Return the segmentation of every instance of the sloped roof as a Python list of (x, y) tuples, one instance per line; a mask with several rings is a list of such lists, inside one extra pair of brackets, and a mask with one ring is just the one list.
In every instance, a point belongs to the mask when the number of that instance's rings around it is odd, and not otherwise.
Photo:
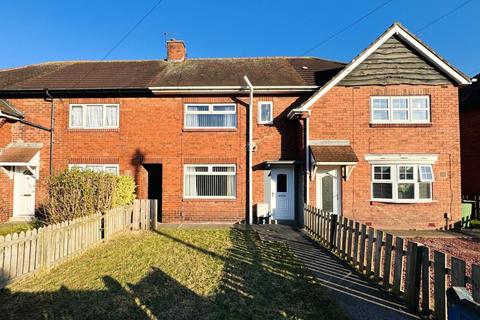
[(311, 152), (314, 158), (315, 162), (328, 163), (354, 163), (358, 162), (358, 158), (355, 153), (353, 149), (350, 145), (310, 145)]
[(4, 70), (0, 70), (0, 90), (6, 91), (27, 90), (41, 90), (45, 88), (52, 90), (101, 89), (134, 89), (156, 87), (222, 86), (244, 86), (243, 76), (247, 75), (254, 86), (320, 86), (328, 81), (346, 65), (338, 62), (309, 57), (294, 58), (284, 57), (267, 57), (265, 58), (236, 58), (214, 59), (188, 59), (182, 62), (176, 62), (161, 60), (131, 61), (87, 61), (53, 62)]
[(460, 89), (460, 108), (464, 110), (464, 109), (472, 107), (475, 107), (480, 108), (480, 73), (473, 78), (478, 78), (477, 82), (475, 82), (471, 85)]
[(17, 109), (11, 104), (7, 101), (2, 99), (0, 99), (0, 110), (1, 112), (11, 116), (19, 118), (23, 118), (23, 113)]
[(457, 69), (453, 66), (410, 32), (402, 25), (397, 22), (390, 27), (378, 38), (372, 43), (339, 72), (336, 74), (324, 85), (299, 107), (290, 111), (289, 117), (293, 117), (297, 114), (301, 114), (306, 111), (319, 99), (355, 69), (376, 50), (389, 39), (395, 35), (403, 39), (408, 44), (438, 68), (459, 85), (467, 85), (471, 84), (470, 78)]
[(0, 155), (0, 163), (29, 163), (32, 159), (40, 150), (40, 148), (26, 147), (7, 147)]

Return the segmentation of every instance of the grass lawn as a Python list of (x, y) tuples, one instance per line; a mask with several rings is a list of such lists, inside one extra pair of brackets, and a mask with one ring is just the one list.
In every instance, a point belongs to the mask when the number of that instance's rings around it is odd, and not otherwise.
[(260, 241), (254, 232), (235, 229), (211, 230), (185, 230), (163, 229), (157, 232), (142, 232), (121, 234), (108, 243), (100, 245), (50, 271), (13, 283), (0, 294), (0, 316), (7, 319), (344, 319), (345, 317), (337, 307), (326, 295), (325, 291), (297, 261), (287, 246), (281, 243), (268, 243)]
[(17, 232), (18, 233), (22, 231), (26, 231), (31, 230), (35, 228), (41, 227), (43, 225), (39, 222), (8, 222), (4, 223), (0, 223), (0, 236), (5, 236), (5, 235)]

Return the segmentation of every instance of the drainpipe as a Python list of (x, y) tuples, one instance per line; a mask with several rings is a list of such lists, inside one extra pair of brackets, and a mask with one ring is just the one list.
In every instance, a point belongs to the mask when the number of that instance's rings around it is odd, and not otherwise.
[(50, 128), (49, 155), (49, 166), (50, 164), (49, 172), (51, 176), (53, 173), (54, 168), (53, 163), (53, 154), (54, 146), (53, 148), (54, 140), (54, 133), (55, 113), (55, 107), (54, 100), (50, 93), (48, 89), (45, 89), (45, 94), (46, 96), (44, 100), (48, 102), (51, 102), (51, 111)]
[(305, 159), (305, 201), (308, 205), (309, 203), (309, 190), (310, 168), (310, 164), (309, 143), (309, 119), (308, 117), (304, 119), (304, 131), (305, 139), (304, 137)]
[(247, 224), (253, 224), (253, 207), (252, 209), (253, 201), (253, 192), (252, 169), (252, 146), (253, 142), (252, 138), (253, 134), (253, 116), (252, 118), (253, 110), (253, 96), (254, 88), (246, 75), (245, 74), (244, 80), (249, 90), (249, 98), (248, 121), (247, 125), (248, 127), (248, 137), (247, 152), (248, 182), (247, 184), (248, 188), (248, 219)]

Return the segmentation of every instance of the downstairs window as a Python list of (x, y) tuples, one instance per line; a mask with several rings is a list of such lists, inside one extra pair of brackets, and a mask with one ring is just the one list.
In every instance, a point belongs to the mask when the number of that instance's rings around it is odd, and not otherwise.
[(185, 165), (184, 176), (184, 198), (236, 198), (236, 169), (235, 165)]
[(434, 180), (432, 165), (402, 164), (382, 164), (380, 165), (372, 165), (372, 200), (376, 201), (406, 203), (427, 202), (432, 201), (432, 184)]
[(69, 167), (70, 170), (88, 170), (96, 172), (100, 172), (111, 173), (115, 175), (119, 175), (119, 165), (117, 164), (70, 164)]

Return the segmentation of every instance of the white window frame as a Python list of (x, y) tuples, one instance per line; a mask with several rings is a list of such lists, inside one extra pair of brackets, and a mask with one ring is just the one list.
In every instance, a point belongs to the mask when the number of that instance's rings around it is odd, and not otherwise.
[[(421, 166), (432, 166), (428, 164), (396, 163), (390, 163), (386, 164), (380, 163), (371, 164), (371, 201), (395, 203), (427, 203), (433, 201), (433, 186), (434, 178), (430, 181), (421, 181), (419, 171)], [(374, 198), (373, 187), (374, 183), (392, 183), (392, 199), (384, 198)], [(402, 184), (405, 183), (414, 183), (414, 199), (398, 199), (398, 184)], [(390, 175), (390, 180), (375, 179), (374, 170), (375, 172), (375, 167), (390, 167), (391, 177)], [(420, 198), (419, 187), (420, 183), (430, 183), (430, 198)], [(400, 179), (400, 167), (413, 167), (413, 179)], [(434, 177), (432, 167), (432, 176)]]
[[(86, 104), (70, 104), (69, 109), (69, 128), (74, 129), (96, 130), (97, 129), (114, 129), (119, 128), (120, 120), (120, 108), (119, 104), (104, 104), (88, 103)], [(86, 110), (87, 106), (101, 106), (103, 114), (103, 126), (97, 127), (86, 127)], [(112, 106), (117, 108), (117, 126), (105, 126), (106, 120), (106, 106)], [(73, 107), (82, 107), (82, 126), (72, 126), (72, 118), (71, 116)]]
[[(257, 123), (260, 124), (272, 124), (273, 122), (273, 102), (271, 101), (259, 101), (258, 104), (258, 119)], [(269, 105), (270, 109), (270, 116), (271, 116), (269, 120), (262, 120), (262, 105)]]
[[(419, 165), (418, 167), (419, 181), (422, 182), (433, 182), (435, 181), (433, 172), (433, 168), (432, 165)], [(423, 167), (428, 167), (430, 171), (432, 174), (432, 179), (427, 179), (422, 176), (421, 169)]]
[[(184, 199), (236, 199), (237, 191), (237, 172), (235, 164), (184, 164), (183, 181), (183, 193)], [(196, 175), (205, 175), (207, 174), (216, 175), (235, 176), (235, 185), (234, 196), (187, 196), (186, 193), (187, 189), (186, 188), (186, 184), (187, 176)], [(187, 167), (208, 167), (208, 172), (187, 172)], [(213, 167), (228, 167), (232, 168), (233, 166), (234, 172), (213, 172)]]
[(104, 173), (109, 173), (105, 171), (107, 167), (115, 167), (116, 169), (116, 175), (120, 175), (119, 164), (97, 164), (89, 163), (87, 164), (69, 164), (68, 166), (69, 170), (76, 169), (74, 168), (78, 168), (81, 170), (87, 170), (87, 166), (95, 166), (102, 167), (102, 169)]
[[(211, 129), (215, 130), (230, 129), (236, 129), (238, 125), (237, 105), (234, 103), (189, 103), (184, 105), (184, 129)], [(216, 126), (211, 127), (195, 126), (187, 126), (187, 115), (190, 114), (235, 114), (235, 126), (215, 127)], [(208, 106), (208, 111), (188, 111), (188, 106)], [(214, 106), (234, 106), (234, 111), (214, 111)]]
[[(387, 123), (396, 124), (403, 124), (407, 123), (416, 124), (423, 124), (431, 122), (431, 105), (430, 96), (424, 95), (420, 95), (416, 96), (370, 96), (370, 124), (383, 124)], [(408, 106), (407, 111), (408, 116), (407, 120), (393, 120), (393, 105), (392, 101), (396, 99), (407, 99)], [(413, 120), (413, 114), (412, 99), (418, 99), (422, 98), (427, 100), (427, 120)], [(388, 103), (388, 120), (378, 120), (374, 119), (374, 112), (373, 102), (377, 99), (387, 99)]]

